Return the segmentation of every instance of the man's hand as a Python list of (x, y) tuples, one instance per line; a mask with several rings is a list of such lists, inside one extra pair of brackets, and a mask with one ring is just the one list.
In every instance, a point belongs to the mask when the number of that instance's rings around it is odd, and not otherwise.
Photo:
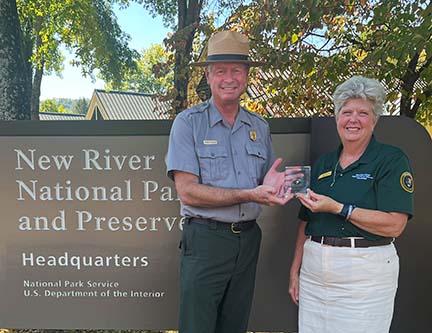
[[(276, 170), (281, 163), (283, 158), (277, 158), (273, 164), (266, 174), (263, 181), (263, 185), (256, 188), (256, 190), (265, 190), (269, 195), (271, 192), (271, 198), (267, 198), (267, 202), (263, 202), (259, 201), (258, 202), (268, 205), (283, 205), (293, 198), (293, 194), (285, 194), (284, 190), (285, 180), (285, 172), (280, 172)], [(264, 189), (259, 189), (262, 187)], [(270, 192), (270, 188), (272, 189)]]
[(282, 205), (286, 204), (290, 200), (292, 196), (287, 198), (283, 196), (279, 196), (276, 188), (268, 185), (261, 185), (251, 190), (252, 196), (250, 201), (251, 201), (269, 206)]

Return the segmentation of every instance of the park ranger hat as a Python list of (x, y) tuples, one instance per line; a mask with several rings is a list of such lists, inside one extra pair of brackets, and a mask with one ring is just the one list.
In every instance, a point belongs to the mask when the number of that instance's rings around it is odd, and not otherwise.
[(250, 66), (258, 66), (263, 65), (263, 62), (251, 61), (249, 58), (249, 41), (247, 37), (240, 33), (235, 31), (226, 30), (214, 34), (208, 41), (207, 53), (207, 57), (206, 61), (192, 63), (193, 66), (205, 66), (214, 63), (221, 62), (244, 63)]

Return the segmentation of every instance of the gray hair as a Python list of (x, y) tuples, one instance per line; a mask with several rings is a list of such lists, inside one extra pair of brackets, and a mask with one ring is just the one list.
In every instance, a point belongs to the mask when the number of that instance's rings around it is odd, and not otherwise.
[(337, 86), (333, 95), (333, 99), (335, 108), (335, 116), (338, 117), (340, 110), (349, 99), (360, 98), (370, 101), (373, 105), (373, 112), (376, 118), (383, 114), (384, 110), (384, 104), (386, 97), (386, 93), (384, 87), (378, 80), (364, 77), (362, 76), (354, 76)]

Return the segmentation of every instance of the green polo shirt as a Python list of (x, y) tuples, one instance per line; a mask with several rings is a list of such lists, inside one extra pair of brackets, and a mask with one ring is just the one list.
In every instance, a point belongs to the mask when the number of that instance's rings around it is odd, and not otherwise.
[[(340, 153), (342, 149), (342, 145), (335, 151), (321, 157), (312, 168), (311, 181), (311, 188), (314, 192), (328, 196), (341, 203), (353, 204), (361, 208), (390, 212), (399, 212), (408, 214), (410, 219), (413, 214), (413, 200), (414, 184), (408, 158), (399, 148), (377, 142), (373, 136), (367, 148), (359, 160), (350, 165), (346, 169), (341, 168), (338, 162)], [(299, 214), (299, 218), (307, 223), (305, 231), (306, 235), (319, 236), (348, 237), (363, 237), (374, 241), (383, 237), (370, 233), (356, 226), (337, 215), (328, 213), (313, 213), (302, 205)]]

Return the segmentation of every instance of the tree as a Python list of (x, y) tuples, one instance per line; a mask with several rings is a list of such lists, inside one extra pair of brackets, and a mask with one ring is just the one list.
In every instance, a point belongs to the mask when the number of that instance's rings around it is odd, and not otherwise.
[(166, 94), (173, 86), (173, 79), (174, 75), (172, 66), (169, 66), (168, 61), (171, 55), (165, 51), (162, 45), (158, 44), (152, 44), (149, 48), (141, 51), (141, 56), (136, 62), (136, 68), (128, 72), (119, 86), (111, 82), (107, 84), (108, 89), (127, 90), (147, 93), (150, 94)]
[(80, 99), (76, 100), (72, 103), (71, 112), (77, 114), (83, 114), (85, 115), (87, 113), (90, 101), (89, 99), (83, 98), (78, 98)]
[(63, 45), (75, 53), (74, 65), (80, 66), (84, 76), (94, 76), (94, 70), (99, 69), (101, 78), (115, 82), (120, 82), (126, 70), (133, 66), (136, 53), (128, 48), (128, 36), (121, 31), (112, 10), (112, 6), (115, 0), (84, 0), (80, 1), (68, 0), (18, 0), (17, 2), (23, 37), (24, 60), (27, 64), (26, 77), (32, 83), (31, 100), (32, 119), (38, 119), (38, 115), (41, 81), (44, 73), (60, 72), (63, 59), (59, 47)]
[[(189, 65), (192, 59), (193, 53), (193, 44), (198, 32), (204, 32), (209, 33), (208, 26), (206, 20), (207, 13), (213, 10), (217, 11), (224, 16), (243, 2), (240, 0), (224, 0), (209, 2), (202, 0), (135, 0), (140, 3), (154, 15), (161, 15), (166, 25), (172, 27), (175, 32), (171, 36), (165, 40), (168, 50), (173, 53), (173, 58), (167, 64), (174, 63), (174, 89), (169, 95), (174, 99), (173, 106), (176, 114), (187, 107), (188, 85), (190, 77), (190, 70)], [(124, 5), (128, 5), (131, 0), (120, 0)]]
[(16, 5), (14, 0), (0, 0), (0, 99), (0, 119), (5, 120), (17, 120), (30, 119), (30, 101), (28, 97), (29, 83), (26, 79), (25, 70), (25, 65), (22, 53), (22, 47), (20, 30)]
[(57, 104), (56, 100), (52, 99), (49, 99), (42, 101), (40, 107), (40, 112), (60, 113), (67, 113), (67, 112), (66, 108), (62, 105)]
[(432, 92), (432, 5), (427, 0), (389, 0), (385, 1), (363, 0), (356, 1), (352, 0), (339, 1), (335, 0), (304, 0), (298, 1), (281, 0), (277, 1), (253, 1), (250, 5), (239, 8), (234, 21), (242, 26), (256, 41), (256, 50), (259, 56), (267, 60), (269, 64), (266, 69), (270, 73), (282, 72), (288, 75), (270, 75), (265, 83), (274, 96), (270, 102), (287, 106), (287, 114), (295, 114), (298, 109), (308, 110), (312, 113), (329, 114), (331, 109), (331, 94), (337, 84), (354, 74), (361, 74), (379, 79), (386, 85), (392, 105), (389, 110), (391, 114), (398, 108), (401, 114), (414, 118), (418, 114), (427, 112), (422, 105), (431, 104)]

